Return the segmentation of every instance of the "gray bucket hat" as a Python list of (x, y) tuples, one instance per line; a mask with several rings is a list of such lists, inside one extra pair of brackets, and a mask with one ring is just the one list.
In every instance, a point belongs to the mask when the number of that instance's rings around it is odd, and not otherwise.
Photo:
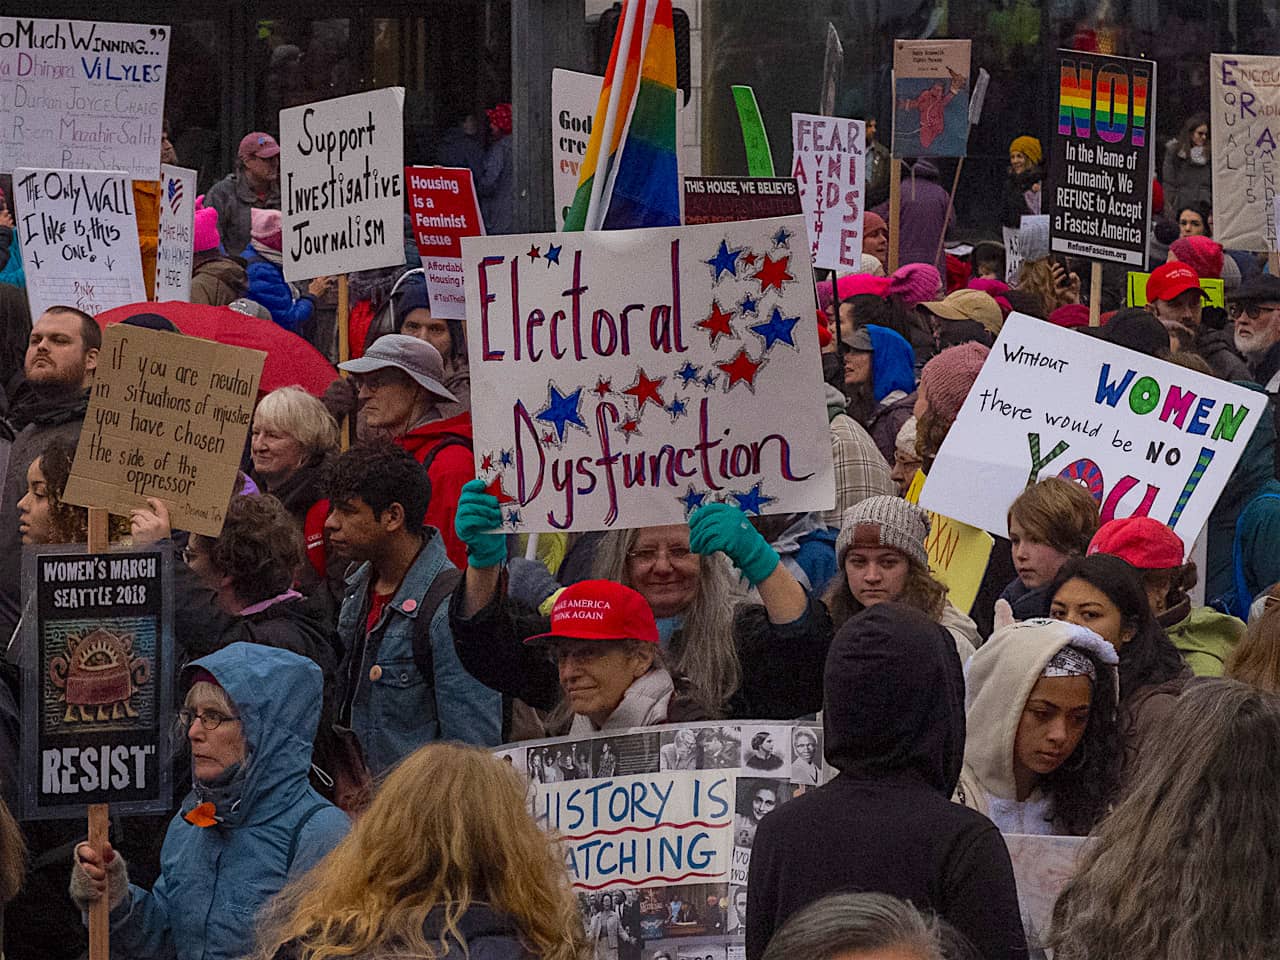
[(401, 334), (387, 334), (377, 339), (360, 358), (340, 363), (339, 368), (354, 374), (364, 374), (390, 367), (400, 369), (424, 389), (438, 397), (451, 402), (457, 402), (457, 398), (443, 385), (444, 365), (440, 354), (433, 345), (415, 337)]

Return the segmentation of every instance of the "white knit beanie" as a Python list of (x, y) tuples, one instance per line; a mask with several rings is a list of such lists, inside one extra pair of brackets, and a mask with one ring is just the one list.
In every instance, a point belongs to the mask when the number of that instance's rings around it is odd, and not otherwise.
[(836, 545), (838, 565), (843, 566), (847, 551), (854, 546), (893, 548), (927, 567), (928, 559), (924, 544), (930, 528), (927, 512), (899, 497), (889, 496), (874, 496), (857, 503), (845, 512)]

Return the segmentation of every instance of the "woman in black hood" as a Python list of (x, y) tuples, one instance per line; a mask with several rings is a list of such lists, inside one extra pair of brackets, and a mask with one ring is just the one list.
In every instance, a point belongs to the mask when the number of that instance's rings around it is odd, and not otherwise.
[(1012, 960), (1027, 956), (1011, 863), (1003, 839), (988, 818), (950, 802), (962, 767), (965, 738), (964, 683), (960, 661), (949, 633), (914, 608), (884, 602), (849, 620), (834, 637), (826, 660), (824, 707), (825, 757), (841, 774), (825, 785), (782, 806), (763, 819), (756, 834), (749, 867), (746, 960), (759, 960), (775, 930), (793, 913), (828, 893), (849, 889), (890, 894), (937, 913), (972, 941), (986, 960)]

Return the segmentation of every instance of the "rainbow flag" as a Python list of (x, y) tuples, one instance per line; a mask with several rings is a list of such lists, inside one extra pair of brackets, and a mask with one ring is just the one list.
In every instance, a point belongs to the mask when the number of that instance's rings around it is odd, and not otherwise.
[(680, 225), (679, 188), (676, 154), (676, 72), (671, 0), (626, 0), (615, 37), (574, 202), (566, 218), (565, 230), (617, 229)]

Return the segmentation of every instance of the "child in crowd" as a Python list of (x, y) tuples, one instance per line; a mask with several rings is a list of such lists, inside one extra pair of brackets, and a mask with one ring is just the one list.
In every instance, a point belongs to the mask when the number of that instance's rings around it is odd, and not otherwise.
[(1099, 505), (1084, 488), (1075, 482), (1053, 477), (1030, 485), (1010, 506), (1007, 519), (1013, 561), (1018, 577), (1005, 588), (1002, 598), (1010, 604), (1015, 619), (1020, 620), (1049, 616), (1049, 600), (1046, 589), (1067, 559), (1084, 555), (1098, 526)]

